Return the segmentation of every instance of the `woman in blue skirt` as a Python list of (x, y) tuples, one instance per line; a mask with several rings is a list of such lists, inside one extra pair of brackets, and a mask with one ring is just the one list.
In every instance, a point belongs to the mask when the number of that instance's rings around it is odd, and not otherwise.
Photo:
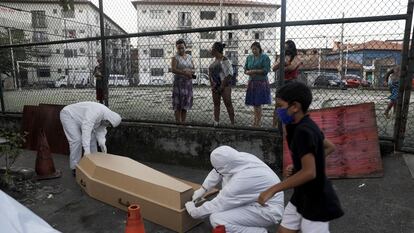
[(263, 53), (261, 46), (259, 42), (254, 42), (251, 46), (252, 54), (247, 57), (244, 69), (245, 69), (245, 74), (249, 76), (249, 80), (247, 88), (246, 95), (245, 104), (254, 107), (254, 116), (253, 127), (261, 127), (262, 109), (262, 104), (271, 104), (270, 86), (267, 75), (270, 70), (270, 59), (267, 55)]

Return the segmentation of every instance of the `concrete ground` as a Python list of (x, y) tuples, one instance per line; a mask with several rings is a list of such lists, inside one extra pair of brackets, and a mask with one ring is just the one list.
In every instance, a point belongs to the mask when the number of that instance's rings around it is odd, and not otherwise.
[[(383, 157), (384, 177), (380, 178), (334, 180), (333, 184), (339, 196), (346, 214), (341, 218), (331, 223), (331, 233), (348, 233), (352, 232), (361, 233), (397, 233), (414, 233), (414, 180), (411, 176), (402, 155), (389, 155)], [(33, 184), (37, 188), (31, 188), (27, 196), (13, 195), (19, 201), (48, 222), (53, 227), (62, 232), (91, 233), (124, 232), (126, 213), (113, 207), (91, 198), (80, 190), (69, 170), (67, 156), (61, 155), (54, 155), (55, 166), (63, 171), (62, 177), (58, 179), (38, 182)], [(185, 167), (160, 164), (148, 164), (148, 165), (165, 173), (191, 181), (201, 183), (209, 171), (203, 170), (198, 170)], [(15, 166), (34, 168), (36, 153), (31, 151), (25, 151), (23, 155), (18, 159)], [(145, 221), (146, 233), (167, 233), (171, 231), (151, 222)], [(212, 232), (207, 220), (188, 232), (192, 233)], [(286, 192), (286, 198), (290, 198), (291, 192)], [(5, 165), (0, 160), (0, 166)]]

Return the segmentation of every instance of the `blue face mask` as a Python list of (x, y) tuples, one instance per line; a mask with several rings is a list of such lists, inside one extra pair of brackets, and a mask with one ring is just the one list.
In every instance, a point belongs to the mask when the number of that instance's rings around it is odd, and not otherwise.
[(287, 125), (293, 123), (294, 121), (294, 117), (290, 115), (287, 114), (289, 106), (288, 108), (279, 108), (276, 110), (278, 115), (281, 120), (283, 124)]

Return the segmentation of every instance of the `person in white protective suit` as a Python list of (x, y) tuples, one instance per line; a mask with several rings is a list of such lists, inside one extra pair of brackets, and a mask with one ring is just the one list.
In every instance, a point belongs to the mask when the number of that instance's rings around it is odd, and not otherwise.
[[(266, 227), (279, 223), (282, 217), (284, 208), (284, 197), (282, 192), (275, 195), (267, 202), (267, 206), (262, 207), (257, 201), (259, 194), (273, 184), (279, 183), (280, 179), (267, 165), (254, 155), (248, 153), (240, 152), (228, 146), (221, 146), (212, 151), (210, 158), (213, 168), (208, 175), (203, 183), (201, 188), (195, 191), (192, 197), (193, 201), (187, 202), (185, 205), (188, 212), (193, 218), (197, 219), (209, 216), (211, 225), (215, 227), (219, 225), (224, 225), (227, 233), (267, 233)], [(215, 198), (202, 204), (199, 208), (194, 205), (206, 193), (212, 189), (222, 181), (222, 189)]]
[(97, 141), (102, 152), (107, 153), (106, 142), (106, 136), (107, 132), (106, 127), (115, 127), (119, 125), (121, 121), (121, 116), (117, 113), (110, 110), (109, 108), (102, 104), (94, 102), (81, 102), (65, 106), (60, 113), (60, 119), (66, 136), (69, 143), (70, 151), (70, 167), (73, 171), (81, 158), (82, 152), (82, 146), (85, 155), (92, 153), (97, 152)]
[(0, 232), (9, 233), (27, 233), (31, 232), (42, 233), (61, 233), (50, 226), (50, 225), (30, 210), (0, 190)]

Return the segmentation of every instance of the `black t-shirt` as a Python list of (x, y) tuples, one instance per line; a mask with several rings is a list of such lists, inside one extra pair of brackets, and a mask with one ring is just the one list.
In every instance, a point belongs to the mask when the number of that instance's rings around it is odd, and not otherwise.
[(313, 221), (329, 221), (340, 217), (344, 214), (341, 207), (339, 200), (333, 188), (331, 183), (327, 178), (325, 172), (325, 155), (323, 143), (324, 139), (324, 135), (314, 121), (309, 116), (305, 116), (299, 123), (286, 125), (287, 136), (287, 140), (291, 154), (295, 171), (299, 171), (302, 167), (301, 164), (301, 158), (308, 153), (313, 154), (315, 158), (316, 174), (316, 178), (295, 188), (290, 201), (296, 207), (298, 212), (306, 219)]

